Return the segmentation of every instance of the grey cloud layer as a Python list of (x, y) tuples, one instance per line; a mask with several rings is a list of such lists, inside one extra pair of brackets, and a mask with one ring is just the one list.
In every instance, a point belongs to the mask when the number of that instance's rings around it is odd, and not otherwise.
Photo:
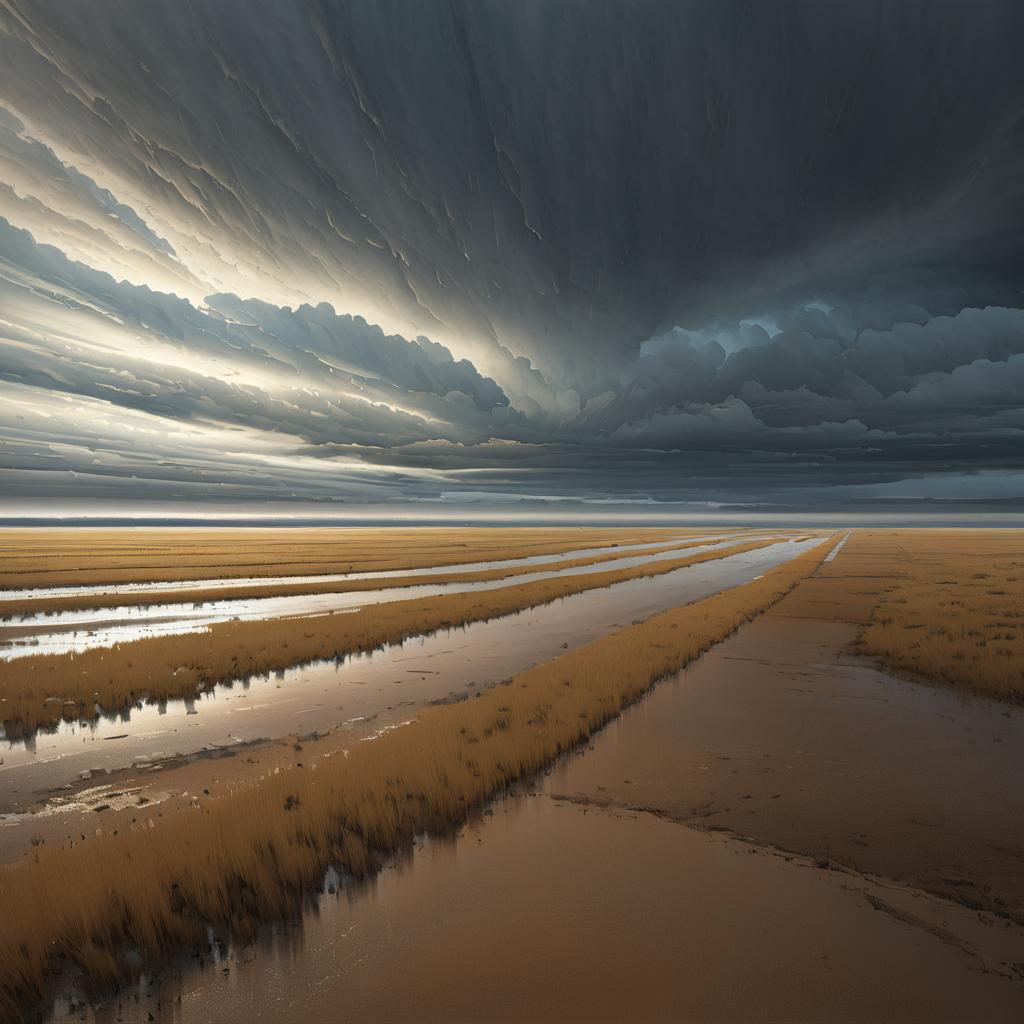
[(384, 500), (476, 493), (630, 498), (754, 500), (795, 490), (822, 492), (832, 485), (876, 485), (936, 472), (1018, 466), (1024, 443), (1024, 311), (994, 306), (934, 317), (916, 305), (917, 322), (854, 331), (849, 324), (857, 303), (790, 313), (782, 330), (736, 325), (709, 331), (730, 346), (679, 329), (652, 340), (635, 361), (627, 388), (600, 396), (557, 423), (516, 410), (496, 384), (428, 339), (404, 340), (324, 306), (289, 310), (231, 296), (211, 296), (207, 308), (109, 278), (32, 241), (26, 233), (0, 222), (1, 378), (9, 383), (8, 414), (0, 425), (8, 485), (15, 493), (185, 497), (224, 492), (245, 501), (262, 498)]
[(730, 3), (456, 2), (139, 4), (106, 0), (64, 5), (0, 1), (0, 448), (5, 494), (22, 495), (381, 501), (521, 496), (681, 500), (817, 500), (830, 493), (1008, 493), (1024, 459), (1024, 299), (1020, 239), (1024, 237), (1023, 8), (1007, 2)]

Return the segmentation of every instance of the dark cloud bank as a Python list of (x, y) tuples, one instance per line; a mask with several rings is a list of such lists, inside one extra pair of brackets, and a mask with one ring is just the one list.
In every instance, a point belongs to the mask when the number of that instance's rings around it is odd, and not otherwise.
[(1015, 512), (1024, 494), (1024, 6), (1014, 0), (748, 3), (572, 0), (283, 4), (267, 0), (210, 3), (0, 0), (0, 482), (8, 511), (140, 508), (334, 511), (363, 509), (636, 510), (867, 508), (880, 501), (924, 509), (952, 500)]

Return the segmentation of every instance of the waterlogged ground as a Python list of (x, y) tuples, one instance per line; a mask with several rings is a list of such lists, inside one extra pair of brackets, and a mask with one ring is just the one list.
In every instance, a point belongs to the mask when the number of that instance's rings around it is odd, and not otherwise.
[[(133, 604), (141, 595), (174, 594), (163, 586), (147, 591), (134, 584), (116, 588), (79, 588), (73, 596), (117, 594), (127, 600), (119, 607), (32, 613), (32, 602), (66, 594), (57, 589), (24, 592), (25, 612), (0, 623), (0, 659), (7, 660), (41, 654), (69, 654), (154, 637), (200, 632), (211, 625), (232, 620), (263, 620), (351, 611), (387, 601), (419, 599), (502, 588), (510, 582), (502, 579), (424, 585), (333, 593), (300, 594), (260, 598), (214, 600), (188, 603)], [(521, 568), (526, 565), (553, 563), (551, 567), (514, 576), (517, 585), (566, 576), (578, 576), (679, 559), (689, 553), (683, 546), (660, 552), (635, 553), (635, 546), (624, 548), (587, 549), (564, 557), (544, 556), (500, 563), (471, 563), (458, 571), (481, 571), (498, 568)], [(431, 575), (451, 572), (450, 566), (436, 570), (351, 574), (336, 577), (312, 576), (306, 582), (342, 584), (358, 580)], [(597, 556), (614, 555), (633, 549), (634, 553), (591, 564), (560, 568), (557, 562)], [(301, 583), (302, 577), (278, 577), (253, 581), (268, 586)], [(736, 542), (730, 539), (708, 543), (701, 550), (717, 550)], [(206, 581), (187, 581), (180, 589), (202, 587)], [(216, 590), (230, 591), (225, 581), (217, 581)], [(686, 539), (685, 544), (709, 538)]]
[[(123, 595), (128, 599), (157, 594), (173, 596), (175, 591), (197, 589), (235, 589), (255, 585), (282, 585), (325, 582), (344, 583), (367, 580), (384, 580), (410, 576), (428, 577), (447, 574), (454, 571), (467, 572), (517, 568), (535, 565), (549, 565), (571, 560), (610, 554), (639, 552), (669, 545), (671, 541), (665, 538), (655, 541), (570, 549), (557, 553), (487, 561), (470, 561), (426, 567), (371, 571), (357, 571), (335, 574), (313, 574), (282, 576), (238, 576), (209, 578), (186, 578), (172, 581), (79, 585), (11, 589), (0, 592), (5, 600), (31, 601), (59, 597), (84, 597), (114, 594)], [(680, 534), (679, 543), (734, 536), (735, 532), (713, 534)]]
[(1021, 885), (1024, 745), (1024, 711), (894, 678), (839, 654), (843, 627), (787, 617), (782, 605), (667, 682), (537, 784), (496, 802), (452, 839), (425, 841), (372, 883), (341, 889), (334, 877), (299, 926), (271, 929), (261, 942), (239, 949), (215, 949), (201, 969), (195, 962), (84, 1019), (193, 1022), (253, 1018), (270, 1022), (498, 1020), (528, 1021), (1019, 1021), (1024, 1010), (1024, 889)]
[[(590, 809), (553, 798), (546, 786), (536, 795), (509, 797), (451, 841), (429, 841), (367, 886), (321, 897), (300, 927), (279, 929), (262, 942), (238, 951), (217, 951), (170, 982), (148, 984), (94, 1013), (61, 1013), (54, 1019), (128, 1022), (261, 1020), (270, 1024), (450, 1021), (786, 1021), (1013, 1022), (1020, 1020), (1019, 985), (1000, 965), (1009, 943), (975, 913), (882, 879), (814, 867), (814, 862), (676, 824), (656, 815), (615, 809)], [(1024, 940), (1014, 931), (1011, 954), (1024, 958)]]
[[(371, 882), (355, 884), (330, 872), (302, 920), (267, 929), (260, 941), (233, 949), (215, 943), (117, 996), (86, 1006), (68, 978), (51, 1020), (204, 1022), (467, 1021), (1019, 1021), (1024, 1017), (1024, 710), (1019, 706), (895, 677), (853, 651), (871, 586), (845, 532), (814, 578), (645, 697), (570, 757), (472, 817), (455, 835), (423, 840)], [(134, 827), (274, 773), (337, 752), (410, 720), (428, 703), (462, 700), (521, 671), (658, 612), (746, 583), (822, 541), (789, 535), (768, 547), (567, 597), (552, 604), (383, 648), (369, 655), (293, 668), (219, 687), (192, 700), (142, 705), (88, 726), (67, 724), (0, 752), (0, 861), (16, 862), (35, 848)], [(8, 623), (13, 630), (44, 627), (56, 638), (86, 622), (92, 632), (190, 622), (240, 604), (226, 594), (202, 610), (168, 604), (87, 621), (70, 617)], [(544, 556), (523, 580), (678, 558), (660, 541)], [(295, 596), (295, 609), (312, 600), (401, 601), (411, 591), (384, 587), (369, 593)], [(559, 568), (559, 562), (614, 551), (619, 558), (590, 567)], [(706, 537), (711, 551), (753, 536)], [(263, 600), (250, 603), (253, 616), (282, 613)], [(472, 567), (520, 567), (523, 559)], [(441, 583), (412, 589), (448, 593)]]
[[(47, 811), (46, 831), (51, 832), (69, 817), (62, 810), (70, 800), (65, 786), (88, 791), (87, 807), (109, 804), (109, 793), (150, 784), (166, 789), (163, 775), (151, 783), (155, 771), (174, 767), (189, 756), (219, 754), (257, 741), (284, 736), (307, 737), (340, 729), (347, 744), (408, 720), (427, 703), (461, 698), (634, 621), (743, 583), (817, 544), (818, 540), (782, 541), (762, 549), (731, 555), (649, 578), (633, 580), (567, 597), (548, 605), (406, 642), (336, 662), (321, 662), (217, 687), (190, 700), (144, 704), (123, 713), (88, 723), (63, 723), (53, 732), (40, 732), (28, 741), (8, 742), (1, 770), (0, 823), (23, 822), (25, 813)], [(97, 785), (102, 774), (136, 768), (104, 788)]]

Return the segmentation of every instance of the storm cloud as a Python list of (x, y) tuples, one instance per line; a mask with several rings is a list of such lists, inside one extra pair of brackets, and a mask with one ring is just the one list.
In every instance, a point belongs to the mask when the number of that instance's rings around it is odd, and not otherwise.
[(460, 2), (140, 4), (99, 0), (67, 4), (0, 2), (0, 476), (9, 499), (270, 503), (562, 502), (809, 504), (859, 497), (1015, 497), (1024, 491), (1024, 63), (1024, 9), (1014, 1), (744, 2)]

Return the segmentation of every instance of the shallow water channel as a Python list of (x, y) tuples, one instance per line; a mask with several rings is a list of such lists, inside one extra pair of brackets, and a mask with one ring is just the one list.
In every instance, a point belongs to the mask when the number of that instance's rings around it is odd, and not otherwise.
[(11, 809), (9, 794), (12, 787), (22, 794), (52, 790), (78, 780), (80, 773), (169, 760), (179, 755), (266, 738), (322, 732), (341, 726), (352, 730), (353, 740), (407, 720), (424, 704), (472, 692), (637, 620), (743, 583), (823, 542), (817, 538), (798, 542), (788, 541), (647, 578), (641, 578), (563, 598), (549, 605), (427, 636), (338, 662), (320, 662), (217, 687), (192, 699), (145, 705), (87, 724), (63, 723), (53, 732), (38, 733), (31, 742), (10, 743), (0, 766), (0, 811)]
[[(636, 552), (612, 560), (568, 568), (554, 565), (512, 577), (473, 582), (431, 583), (406, 587), (389, 587), (351, 592), (300, 594), (260, 598), (226, 598), (202, 603), (132, 604), (109, 608), (27, 614), (0, 624), (0, 661), (43, 654), (70, 654), (154, 637), (195, 633), (217, 623), (234, 620), (255, 620), (356, 611), (366, 606), (389, 601), (422, 599), (444, 595), (494, 589), (565, 576), (581, 576), (667, 561), (735, 545), (739, 539), (712, 540), (696, 548), (683, 547), (662, 552)], [(308, 581), (322, 581), (323, 577), (308, 577)], [(617, 553), (618, 549), (608, 549), (603, 553)]]
[(666, 546), (676, 542), (681, 544), (709, 539), (724, 539), (735, 534), (731, 532), (717, 532), (711, 535), (687, 535), (650, 542), (573, 549), (561, 552), (510, 559), (460, 563), (414, 568), (352, 572), (339, 574), (312, 574), (285, 576), (224, 577), (135, 583), (74, 585), (1, 591), (0, 596), (9, 601), (122, 594), (129, 598), (166, 592), (171, 597), (176, 590), (211, 589), (229, 589), (253, 586), (316, 583), (339, 583), (375, 579), (444, 575), (451, 573), (481, 571), (547, 564), (620, 552), (637, 552)]

